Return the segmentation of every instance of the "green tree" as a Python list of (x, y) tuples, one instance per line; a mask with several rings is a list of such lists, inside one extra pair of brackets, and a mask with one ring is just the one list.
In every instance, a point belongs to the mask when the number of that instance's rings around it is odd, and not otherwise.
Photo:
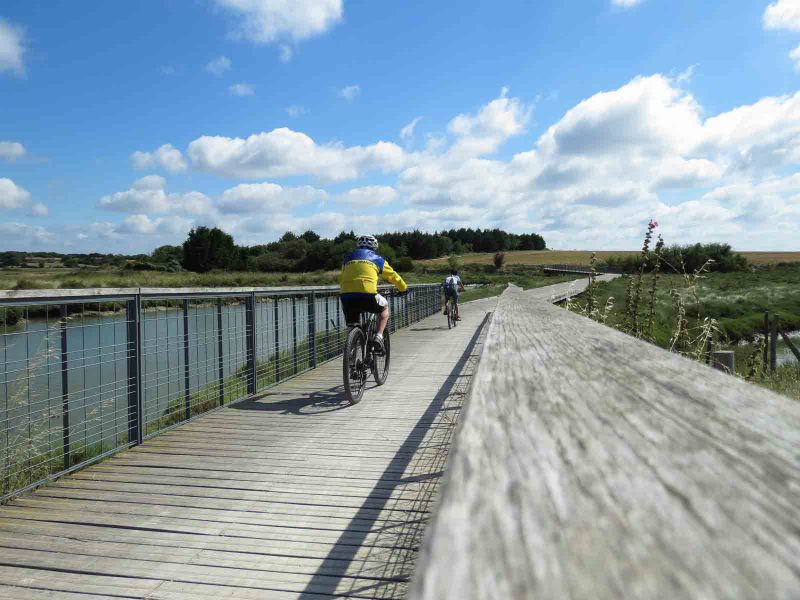
[(183, 248), (179, 246), (169, 245), (162, 245), (154, 250), (151, 255), (152, 261), (156, 263), (165, 264), (171, 263), (173, 261), (181, 261), (183, 257)]
[(312, 244), (320, 240), (321, 238), (317, 233), (312, 230), (307, 230), (309, 231), (304, 232), (300, 237), (306, 241), (307, 243)]
[(218, 228), (211, 228), (200, 226), (190, 231), (182, 246), (182, 265), (185, 269), (196, 272), (205, 272), (215, 269), (229, 269), (236, 259), (237, 249), (231, 236)]
[(385, 243), (381, 243), (378, 248), (377, 253), (390, 263), (390, 266), (394, 264), (397, 258), (397, 256), (393, 248), (389, 245)]

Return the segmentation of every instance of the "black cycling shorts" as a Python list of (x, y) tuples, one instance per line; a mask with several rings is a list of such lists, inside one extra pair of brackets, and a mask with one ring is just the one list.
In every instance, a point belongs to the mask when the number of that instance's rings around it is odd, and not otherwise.
[(359, 322), (361, 313), (370, 313), (379, 314), (386, 308), (378, 303), (377, 295), (367, 294), (355, 296), (340, 296), (340, 300), (347, 324), (354, 324)]

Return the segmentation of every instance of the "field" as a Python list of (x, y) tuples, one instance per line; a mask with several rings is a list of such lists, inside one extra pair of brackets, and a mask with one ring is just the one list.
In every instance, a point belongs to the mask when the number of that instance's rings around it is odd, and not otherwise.
[[(513, 251), (505, 252), (505, 265), (538, 265), (555, 264), (588, 265), (591, 257), (591, 251), (574, 251), (545, 250), (541, 251)], [(752, 265), (771, 265), (788, 262), (800, 262), (800, 252), (741, 252)], [(473, 264), (488, 265), (492, 264), (494, 255), (490, 253), (480, 253), (476, 254), (466, 254), (458, 257), (459, 262), (463, 265)], [(600, 263), (613, 256), (633, 256), (638, 255), (640, 251), (597, 251), (596, 256)], [(438, 258), (419, 262), (422, 264), (442, 265), (447, 263), (447, 258)]]

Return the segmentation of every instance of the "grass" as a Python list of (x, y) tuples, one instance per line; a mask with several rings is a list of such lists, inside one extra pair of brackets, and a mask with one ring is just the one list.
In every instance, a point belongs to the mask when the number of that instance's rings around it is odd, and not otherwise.
[[(588, 265), (591, 257), (592, 251), (552, 250), (541, 251), (505, 251), (505, 259), (506, 265), (526, 265), (531, 266), (552, 264)], [(760, 266), (765, 265), (775, 265), (782, 263), (800, 262), (800, 252), (741, 252), (752, 265)], [(457, 257), (462, 265), (492, 265), (494, 253), (472, 253)], [(638, 256), (640, 251), (597, 251), (595, 256), (600, 264), (611, 257), (625, 257)], [(420, 262), (420, 264), (443, 265), (447, 263), (448, 258), (438, 258)]]
[(181, 272), (174, 273), (149, 271), (44, 269), (14, 269), (12, 270), (0, 270), (0, 289), (39, 289), (102, 288), (147, 287), (254, 287), (320, 285), (334, 285), (338, 283), (338, 272), (290, 273), (230, 272), (213, 272), (205, 273)]
[[(661, 275), (656, 294), (656, 312), (654, 340), (658, 345), (668, 346), (675, 324), (673, 301), (669, 290), (677, 289), (684, 298), (690, 327), (695, 326), (706, 317), (715, 318), (728, 342), (752, 339), (763, 327), (763, 316), (766, 311), (778, 312), (786, 329), (800, 329), (800, 267), (785, 267), (751, 272), (711, 273), (698, 280), (696, 297), (687, 289), (685, 279), (679, 275)], [(610, 313), (609, 325), (620, 326), (624, 319), (624, 300), (629, 277), (621, 277), (610, 282), (604, 282), (597, 285), (596, 299), (599, 306), (604, 307), (609, 297), (614, 298), (614, 307)], [(586, 299), (577, 301), (581, 309)], [(645, 284), (649, 284), (649, 276), (645, 275)]]
[[(718, 328), (715, 334), (714, 348), (734, 350), (737, 374), (752, 382), (794, 399), (800, 399), (800, 366), (793, 364), (780, 367), (773, 373), (765, 373), (760, 343), (742, 343), (758, 339), (763, 329), (764, 312), (779, 313), (785, 330), (800, 329), (800, 265), (785, 263), (779, 266), (759, 269), (749, 272), (719, 273), (706, 273), (692, 283), (689, 278), (679, 275), (660, 275), (655, 289), (655, 312), (652, 331), (647, 326), (642, 333), (643, 337), (664, 348), (672, 349), (680, 313), (676, 296), (680, 297), (686, 315), (689, 338), (698, 341), (702, 338), (701, 332), (714, 321)], [(593, 298), (581, 298), (572, 303), (575, 309), (586, 314), (591, 301), (600, 307), (606, 306), (610, 299), (612, 308), (602, 313), (602, 320), (608, 325), (630, 332), (630, 320), (625, 307), (630, 284), (635, 278), (621, 277), (612, 281), (597, 284)], [(645, 274), (643, 282), (645, 289), (652, 289), (652, 275)], [(696, 358), (704, 355), (705, 350), (699, 353), (690, 348), (682, 351)], [(642, 309), (649, 314), (649, 296)]]
[(800, 401), (800, 366), (795, 364), (778, 367), (774, 373), (753, 381), (775, 392)]

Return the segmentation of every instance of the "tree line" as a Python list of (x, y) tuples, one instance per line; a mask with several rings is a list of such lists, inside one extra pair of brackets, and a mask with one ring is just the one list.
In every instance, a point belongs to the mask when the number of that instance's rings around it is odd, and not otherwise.
[[(272, 272), (300, 272), (322, 270), (334, 270), (339, 268), (345, 255), (355, 249), (357, 237), (353, 231), (342, 232), (332, 239), (323, 238), (311, 229), (299, 235), (288, 231), (277, 241), (261, 245), (237, 246), (232, 236), (218, 228), (198, 227), (191, 230), (182, 246), (162, 246), (153, 253), (153, 262), (178, 261), (184, 269), (199, 272), (214, 270), (238, 270)], [(510, 250), (545, 250), (546, 246), (544, 239), (536, 233), (516, 234), (496, 229), (462, 229), (430, 233), (418, 231), (387, 233), (376, 236), (380, 244), (377, 252), (402, 271), (413, 268), (413, 261), (469, 252), (494, 252)]]

